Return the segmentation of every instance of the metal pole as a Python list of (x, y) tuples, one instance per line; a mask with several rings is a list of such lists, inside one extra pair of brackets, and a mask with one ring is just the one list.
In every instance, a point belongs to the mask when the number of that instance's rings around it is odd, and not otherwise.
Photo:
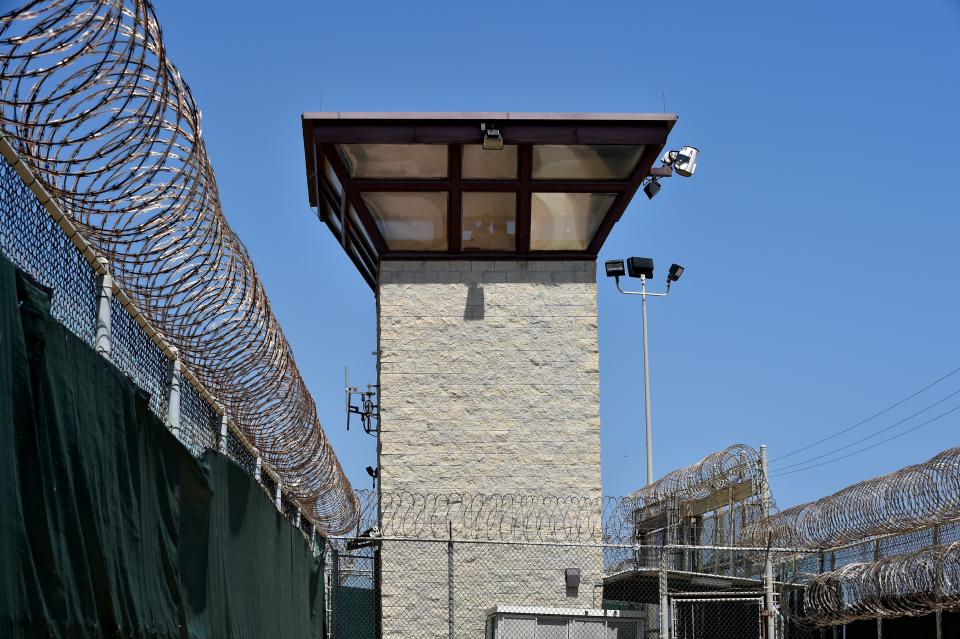
[(340, 635), (338, 607), (340, 574), (339, 576), (339, 553), (336, 545), (331, 545), (331, 591), (330, 595), (331, 618), (330, 622), (331, 628), (331, 639), (338, 639)]
[[(774, 639), (776, 631), (774, 612), (774, 595), (773, 572), (771, 552), (768, 546), (765, 558), (765, 570), (764, 574), (766, 619), (766, 639)], [(767, 449), (766, 445), (760, 445), (760, 456), (761, 474), (763, 483), (762, 500), (762, 508), (765, 516), (769, 517), (771, 513), (771, 493), (768, 480), (768, 470)]]
[[(882, 617), (876, 617), (876, 629), (877, 639), (883, 639), (883, 621)], [(879, 561), (881, 553), (880, 548), (880, 541), (876, 540), (874, 543), (874, 562)]]
[[(727, 526), (727, 536), (726, 543), (732, 546), (735, 540), (733, 535), (735, 514), (733, 507), (733, 490), (732, 486), (728, 489), (729, 499), (729, 506)], [(728, 559), (729, 563), (728, 572), (730, 576), (735, 576), (736, 572), (736, 558), (732, 547), (728, 552)]]
[(454, 555), (452, 527), (452, 522), (448, 522), (449, 530), (449, 534), (447, 550), (448, 566), (448, 573), (447, 577), (448, 583), (448, 639), (454, 639), (455, 634), (454, 625)]
[[(943, 569), (942, 561), (938, 559), (935, 563), (934, 569), (935, 571), (935, 578), (934, 583), (936, 608), (935, 613), (935, 627), (936, 639), (942, 639), (943, 635), (942, 628), (942, 621), (941, 598), (942, 591)], [(934, 525), (932, 531), (932, 545), (936, 548), (940, 543), (940, 529), (939, 525)]]
[(650, 379), (649, 366), (648, 343), (647, 315), (646, 310), (646, 276), (641, 276), (642, 337), (644, 376), (645, 421), (646, 449), (646, 485), (652, 485), (653, 479), (652, 423), (651, 416)]
[[(818, 557), (818, 574), (823, 574), (826, 570), (826, 562), (825, 555), (823, 550), (820, 550)], [(819, 635), (820, 639), (825, 639), (826, 635), (826, 632), (822, 626), (819, 629)]]
[(227, 444), (227, 438), (229, 418), (225, 412), (221, 416), (220, 425), (218, 447), (218, 451), (222, 454), (226, 455), (228, 451)]
[(665, 547), (661, 546), (658, 565), (658, 578), (660, 609), (659, 612), (659, 639), (669, 639), (670, 635), (670, 628), (668, 608), (668, 587), (667, 564), (667, 556)]
[(174, 436), (179, 440), (181, 437), (181, 402), (182, 366), (179, 357), (175, 357), (169, 363), (169, 390), (167, 406), (167, 423), (168, 427)]
[[(830, 571), (836, 570), (836, 550), (830, 552)], [(841, 630), (838, 626), (834, 625), (832, 628), (832, 635), (833, 639), (840, 639), (839, 635), (840, 635)], [(845, 629), (845, 624), (843, 624), (843, 628)]]
[(112, 345), (111, 301), (113, 296), (113, 278), (107, 269), (108, 263), (106, 259), (98, 256), (97, 261), (102, 268), (102, 272), (97, 279), (98, 290), (97, 313), (95, 332), (95, 351), (110, 360)]

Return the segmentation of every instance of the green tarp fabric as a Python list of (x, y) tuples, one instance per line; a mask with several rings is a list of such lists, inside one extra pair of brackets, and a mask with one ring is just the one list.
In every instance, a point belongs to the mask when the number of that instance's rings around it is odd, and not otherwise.
[(48, 293), (0, 256), (0, 637), (322, 637), (324, 619), (323, 567), (301, 534), (282, 517), (256, 482), (234, 463), (212, 452), (198, 462), (148, 409), (147, 397), (113, 366), (50, 317)]
[(375, 593), (372, 589), (346, 586), (338, 586), (336, 595), (337, 607), (340, 612), (337, 616), (337, 638), (342, 639), (376, 639), (376, 604)]

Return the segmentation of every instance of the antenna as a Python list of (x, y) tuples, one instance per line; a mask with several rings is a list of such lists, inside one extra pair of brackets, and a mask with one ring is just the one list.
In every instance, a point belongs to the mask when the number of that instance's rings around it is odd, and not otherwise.
[[(377, 436), (379, 429), (378, 384), (368, 384), (363, 392), (359, 386), (350, 386), (349, 382), (348, 367), (345, 366), (344, 383), (346, 418), (347, 429), (349, 432), (352, 413), (360, 416), (363, 429), (368, 435)], [(358, 406), (352, 404), (353, 396), (359, 396), (360, 401)]]
[(348, 366), (344, 365), (344, 380), (345, 402), (345, 407), (347, 419), (347, 431), (349, 431), (350, 425), (350, 420), (351, 406), (350, 402), (353, 389), (349, 385), (349, 379)]

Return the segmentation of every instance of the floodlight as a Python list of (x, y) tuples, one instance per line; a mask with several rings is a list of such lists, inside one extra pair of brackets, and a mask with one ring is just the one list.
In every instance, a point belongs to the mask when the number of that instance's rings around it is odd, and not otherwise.
[(481, 123), (481, 128), (483, 131), (483, 148), (486, 150), (502, 150), (504, 145), (503, 137), (498, 127), (494, 124), (487, 125), (486, 123)]
[(609, 260), (605, 262), (606, 276), (608, 277), (619, 277), (625, 275), (625, 268), (623, 260)]
[(648, 199), (653, 199), (661, 189), (661, 186), (656, 178), (652, 178), (644, 187), (644, 193), (647, 195)]
[(642, 276), (648, 279), (653, 278), (654, 264), (652, 258), (638, 257), (630, 257), (627, 261), (627, 270), (630, 277), (638, 278)]
[(670, 266), (667, 278), (669, 282), (674, 282), (678, 281), (684, 271), (684, 267), (674, 263)]
[(378, 475), (378, 469), (374, 469), (373, 467), (369, 466), (367, 466), (365, 470), (370, 477), (376, 479)]
[(664, 165), (672, 167), (677, 174), (685, 177), (689, 177), (693, 175), (696, 169), (696, 162), (699, 152), (697, 148), (690, 146), (685, 146), (679, 151), (672, 150), (665, 154), (662, 160)]

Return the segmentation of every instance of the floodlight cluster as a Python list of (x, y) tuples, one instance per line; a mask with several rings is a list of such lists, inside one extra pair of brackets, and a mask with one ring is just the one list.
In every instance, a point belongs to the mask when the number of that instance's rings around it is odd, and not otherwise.
[(31, 2), (0, 17), (0, 127), (93, 247), (110, 261), (112, 275), (218, 400), (281, 478), (285, 489), (313, 511), (312, 516), (332, 534), (354, 526), (357, 515), (357, 501), (318, 420), (316, 409), (246, 249), (228, 225), (222, 210), (214, 173), (202, 139), (200, 112), (185, 81), (166, 55), (161, 32), (152, 4), (146, 0), (52, 0)]

